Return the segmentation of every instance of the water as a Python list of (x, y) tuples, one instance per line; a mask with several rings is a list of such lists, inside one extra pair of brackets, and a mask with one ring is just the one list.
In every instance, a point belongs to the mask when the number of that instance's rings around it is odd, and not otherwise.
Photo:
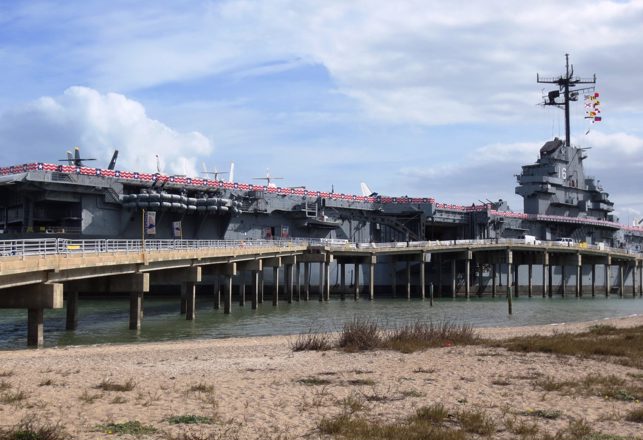
[[(211, 299), (204, 297), (198, 299), (196, 321), (188, 321), (179, 312), (179, 299), (147, 296), (144, 305), (145, 314), (140, 331), (129, 331), (129, 301), (125, 299), (81, 299), (79, 305), (79, 322), (77, 331), (65, 331), (65, 310), (45, 310), (45, 346), (58, 346), (159, 341), (187, 339), (205, 339), (230, 337), (296, 334), (310, 330), (334, 331), (341, 328), (342, 324), (356, 317), (371, 318), (390, 326), (419, 320), (448, 321), (483, 327), (496, 326), (517, 326), (585, 321), (643, 313), (643, 299), (605, 297), (561, 298), (546, 299), (521, 297), (513, 300), (513, 316), (507, 315), (506, 298), (438, 299), (431, 308), (428, 301), (379, 298), (372, 302), (364, 299), (357, 302), (351, 300), (322, 302), (315, 300), (290, 304), (281, 301), (276, 309), (269, 301), (259, 305), (257, 310), (251, 310), (249, 303), (242, 308), (234, 304), (230, 315), (223, 314), (222, 310), (213, 310)], [(26, 310), (0, 310), (0, 349), (22, 349), (26, 347)]]

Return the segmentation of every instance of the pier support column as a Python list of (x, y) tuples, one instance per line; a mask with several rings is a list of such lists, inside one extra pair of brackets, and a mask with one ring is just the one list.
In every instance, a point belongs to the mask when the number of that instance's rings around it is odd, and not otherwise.
[(185, 290), (186, 312), (186, 320), (195, 320), (195, 307), (196, 283), (192, 282), (184, 282)]
[(324, 271), (324, 277), (325, 281), (324, 286), (324, 301), (328, 301), (330, 300), (330, 296), (331, 284), (332, 283), (330, 273), (330, 261), (327, 260), (323, 265)]
[(492, 297), (493, 299), (496, 295), (497, 291), (497, 280), (496, 282), (497, 274), (497, 267), (496, 263), (492, 263), (491, 265), (492, 269)]
[(321, 303), (324, 299), (325, 277), (326, 279), (325, 274), (324, 263), (320, 261), (319, 266), (319, 275), (318, 294), (318, 298)]
[(424, 254), (422, 254), (422, 255), (419, 267), (420, 273), (420, 296), (423, 301), (425, 298), (426, 284), (425, 273), (426, 267), (424, 258)]
[(438, 296), (442, 296), (443, 292), (442, 273), (442, 267), (443, 269), (442, 260), (442, 255), (440, 254), (438, 258), (437, 270), (438, 286)]
[(532, 263), (528, 263), (528, 297), (531, 298), (533, 294), (533, 267)]
[(185, 283), (181, 283), (180, 288), (180, 314), (186, 314), (187, 306), (186, 300), (187, 294), (186, 287)]
[(566, 295), (566, 265), (564, 264), (561, 265), (561, 270), (562, 274), (561, 277), (561, 281), (562, 297), (564, 298)]
[(263, 268), (259, 273), (259, 296), (258, 301), (261, 305), (264, 301), (264, 293), (265, 289), (264, 277), (264, 273)]
[(292, 304), (294, 296), (293, 283), (293, 265), (288, 263), (285, 267), (284, 276), (285, 280), (284, 281), (286, 285), (287, 296), (287, 300), (288, 304)]
[(506, 293), (509, 298), (512, 294), (512, 287), (511, 289), (513, 282), (512, 278), (513, 272), (513, 254), (511, 250), (507, 250), (507, 266)]
[(631, 265), (632, 279), (632, 294), (635, 299), (636, 296), (636, 277), (637, 267), (637, 263), (635, 260), (632, 266)]
[(213, 293), (214, 303), (213, 308), (216, 310), (220, 309), (221, 301), (221, 282), (220, 275), (216, 274), (218, 275), (215, 275), (215, 279), (213, 287)]
[(465, 295), (468, 300), (470, 297), (470, 265), (471, 261), (468, 257), (465, 260)]
[(451, 262), (451, 283), (452, 297), (455, 298), (457, 293), (456, 288), (456, 262), (455, 257)]
[(579, 299), (582, 295), (582, 256), (579, 252), (579, 254), (577, 254), (576, 269), (576, 276), (575, 297)]
[(274, 266), (273, 269), (273, 287), (272, 302), (273, 306), (277, 306), (279, 301), (279, 277), (280, 275), (279, 266)]
[(346, 270), (345, 263), (342, 263), (339, 265), (340, 269), (340, 298), (343, 302), (345, 300), (346, 288)]
[(233, 283), (232, 276), (227, 274), (224, 277), (224, 314), (230, 314), (231, 312), (232, 297)]
[(256, 270), (251, 272), (252, 282), (252, 292), (251, 307), (253, 310), (257, 309), (257, 305), (259, 301), (260, 271)]
[(243, 270), (239, 275), (239, 304), (240, 308), (245, 306), (246, 292), (245, 277), (245, 273)]
[(76, 330), (78, 325), (78, 291), (72, 291), (66, 293), (66, 330)]
[(301, 263), (297, 261), (296, 267), (296, 271), (295, 275), (296, 279), (296, 300), (297, 302), (301, 301)]
[(52, 284), (38, 284), (12, 287), (3, 289), (0, 294), (0, 308), (27, 309), (27, 345), (33, 347), (38, 347), (43, 345), (44, 339), (44, 309), (60, 309), (64, 307), (63, 288), (63, 283), (54, 283)]
[(391, 266), (391, 285), (393, 299), (397, 297), (397, 278), (396, 261), (394, 257), (392, 257)]
[(484, 282), (483, 271), (483, 267), (481, 263), (477, 261), (476, 260), (477, 282), (477, 296), (481, 298), (486, 287), (486, 283)]
[(375, 280), (375, 263), (371, 261), (369, 264), (369, 300), (373, 301), (374, 300)]
[(639, 297), (643, 297), (643, 260), (641, 260), (639, 266), (639, 286), (638, 290), (639, 294)]
[(304, 297), (305, 301), (309, 301), (310, 297), (310, 263), (305, 261), (304, 266)]
[(514, 297), (518, 298), (519, 294), (519, 266), (521, 266), (517, 263), (513, 265), (513, 279), (514, 293)]
[(553, 297), (553, 264), (550, 263), (548, 266), (548, 297), (551, 298)]
[(410, 260), (406, 260), (406, 292), (407, 300), (412, 298), (411, 297), (411, 265)]
[(547, 274), (549, 262), (549, 254), (546, 252), (543, 253), (542, 278), (542, 296), (544, 299), (547, 295)]
[(356, 302), (359, 298), (360, 294), (360, 265), (359, 263), (355, 263), (354, 282), (354, 299)]
[(609, 261), (609, 256), (608, 258), (608, 263), (605, 264), (605, 296), (608, 297), (610, 293), (611, 287), (611, 261)]
[(591, 293), (592, 297), (595, 297), (596, 277), (596, 264), (592, 264), (591, 269)]
[(27, 334), (27, 345), (31, 347), (42, 347), (44, 344), (44, 308), (29, 308), (28, 311)]
[(624, 267), (624, 263), (621, 262), (619, 265), (619, 297), (623, 298), (624, 292), (624, 284), (625, 278)]
[(547, 275), (548, 265), (543, 263), (542, 268), (542, 296), (544, 299), (547, 295)]

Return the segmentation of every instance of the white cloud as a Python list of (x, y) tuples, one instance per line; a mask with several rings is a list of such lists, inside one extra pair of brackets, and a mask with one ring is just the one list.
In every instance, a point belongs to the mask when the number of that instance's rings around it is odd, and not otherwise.
[[(629, 90), (643, 87), (641, 75), (643, 46), (643, 0), (625, 2), (568, 0), (564, 5), (555, 0), (548, 0), (526, 6), (521, 3), (493, 0), (484, 2), (412, 0), (398, 1), (286, 0), (246, 1), (245, 0), (195, 3), (189, 8), (167, 2), (122, 8), (91, 3), (82, 6), (50, 8), (30, 8), (26, 14), (32, 26), (61, 21), (70, 24), (70, 31), (56, 33), (54, 51), (68, 54), (64, 61), (74, 69), (86, 72), (87, 83), (101, 90), (119, 90), (125, 92), (220, 74), (271, 73), (274, 61), (297, 60), (277, 67), (283, 70), (305, 62), (323, 64), (340, 91), (359, 102), (365, 114), (385, 122), (435, 125), (463, 122), (532, 118), (537, 109), (525, 107), (539, 99), (534, 82), (535, 71), (549, 76), (562, 73), (563, 53), (569, 50), (580, 74), (589, 76), (596, 70), (610, 99), (621, 107), (641, 108), (641, 103)], [(75, 34), (87, 36), (80, 41)], [(17, 46), (14, 54), (25, 48)]]
[[(197, 175), (196, 161), (213, 150), (209, 140), (198, 132), (180, 133), (158, 121), (148, 117), (143, 106), (138, 102), (116, 93), (101, 94), (95, 90), (84, 87), (70, 87), (59, 97), (44, 97), (6, 113), (0, 116), (0, 144), (4, 163), (11, 163), (14, 156), (31, 156), (32, 160), (51, 161), (64, 157), (64, 151), (78, 145), (84, 157), (97, 157), (97, 166), (106, 165), (114, 149), (119, 149), (118, 168), (142, 171), (156, 171), (155, 153), (160, 156), (163, 171), (168, 173)], [(25, 154), (24, 148), (30, 149), (29, 154)]]

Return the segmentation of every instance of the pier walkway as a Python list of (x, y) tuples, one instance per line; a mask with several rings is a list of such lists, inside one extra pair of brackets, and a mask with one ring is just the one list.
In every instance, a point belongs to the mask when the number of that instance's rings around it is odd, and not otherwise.
[[(357, 301), (362, 287), (370, 300), (375, 298), (376, 276), (393, 296), (398, 296), (398, 278), (402, 280), (403, 297), (410, 298), (413, 292), (423, 299), (428, 296), (449, 294), (453, 296), (489, 293), (495, 296), (502, 287), (503, 271), (507, 280), (502, 293), (516, 295), (520, 292), (518, 267), (527, 266), (526, 295), (535, 295), (533, 266), (541, 266), (542, 284), (538, 294), (551, 297), (554, 293), (552, 267), (560, 266), (562, 275), (558, 292), (565, 296), (567, 274), (575, 275), (574, 295), (578, 297), (589, 290), (582, 285), (584, 267), (591, 268), (591, 294), (596, 295), (596, 266), (604, 269), (604, 294), (616, 293), (623, 296), (627, 289), (635, 296), (643, 295), (643, 256), (639, 253), (593, 245), (563, 246), (553, 242), (530, 244), (517, 240), (471, 240), (388, 243), (349, 243), (343, 240), (296, 239), (288, 240), (74, 240), (54, 239), (0, 240), (0, 308), (20, 308), (28, 310), (28, 346), (41, 346), (44, 341), (44, 309), (67, 308), (67, 330), (77, 328), (78, 292), (130, 294), (130, 329), (140, 329), (143, 312), (143, 296), (154, 286), (179, 285), (181, 290), (180, 308), (188, 320), (195, 319), (196, 286), (200, 284), (211, 287), (215, 308), (230, 314), (234, 286), (241, 306), (245, 304), (249, 288), (252, 308), (263, 302), (264, 291), (270, 292), (273, 306), (277, 306), (280, 299), (290, 302), (310, 299), (312, 266), (318, 264), (318, 292), (320, 301), (329, 301), (332, 289), (344, 300), (349, 293)], [(330, 274), (332, 264), (342, 279), (333, 285)], [(613, 265), (618, 269), (617, 286), (611, 286)], [(264, 273), (271, 270), (270, 287), (264, 289)], [(346, 266), (352, 267), (353, 278), (347, 283)], [(631, 288), (624, 283), (631, 277)], [(280, 296), (280, 282), (284, 287)]]

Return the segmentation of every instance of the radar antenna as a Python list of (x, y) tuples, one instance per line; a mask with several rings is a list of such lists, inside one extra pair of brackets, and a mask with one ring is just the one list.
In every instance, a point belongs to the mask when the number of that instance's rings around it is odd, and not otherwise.
[[(563, 108), (565, 113), (565, 145), (570, 147), (570, 116), (569, 105), (570, 101), (578, 101), (579, 92), (584, 91), (594, 91), (594, 86), (570, 90), (580, 84), (596, 84), (596, 75), (594, 74), (592, 78), (581, 78), (574, 75), (574, 66), (569, 64), (569, 54), (565, 54), (566, 62), (566, 73), (558, 77), (542, 77), (537, 73), (537, 83), (544, 83), (557, 84), (559, 88), (549, 92), (544, 98), (543, 106), (555, 106), (559, 108)], [(562, 93), (562, 101), (556, 99), (561, 97)]]

